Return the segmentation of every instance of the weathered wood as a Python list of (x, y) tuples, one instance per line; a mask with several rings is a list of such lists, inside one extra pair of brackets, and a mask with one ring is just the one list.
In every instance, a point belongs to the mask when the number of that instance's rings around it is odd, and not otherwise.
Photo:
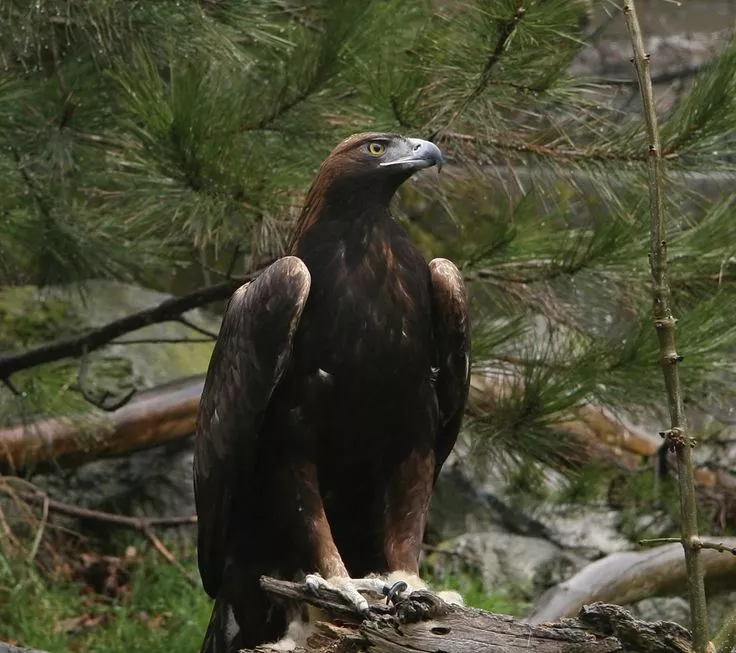
[[(373, 607), (371, 616), (363, 620), (344, 604), (338, 595), (313, 596), (303, 585), (263, 577), (262, 584), (264, 590), (284, 600), (299, 601), (318, 607), (331, 621), (320, 622), (307, 642), (307, 648), (297, 649), (314, 653), (353, 653), (370, 650), (375, 653), (482, 653), (520, 652), (537, 651), (544, 653), (691, 653), (689, 632), (677, 624), (666, 622), (648, 623), (637, 620), (621, 607), (599, 603), (584, 607), (576, 619), (564, 619), (556, 623), (530, 624), (510, 616), (489, 613), (481, 610), (448, 605), (431, 592), (418, 591), (391, 610), (381, 603)], [(263, 647), (261, 653), (274, 649)]]
[[(600, 601), (627, 604), (654, 596), (681, 595), (687, 591), (687, 581), (683, 552), (680, 544), (672, 544), (638, 551), (614, 553), (586, 566), (570, 579), (551, 588), (538, 600), (534, 609), (528, 618), (531, 623), (539, 623), (576, 615), (583, 605)], [(702, 550), (706, 587), (709, 593), (736, 589), (736, 556), (711, 550)], [(713, 539), (730, 547), (736, 546), (736, 537)]]

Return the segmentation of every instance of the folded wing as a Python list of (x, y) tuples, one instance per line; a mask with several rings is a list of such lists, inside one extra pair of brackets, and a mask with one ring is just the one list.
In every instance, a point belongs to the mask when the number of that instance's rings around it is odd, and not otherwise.
[(209, 367), (201, 400), (195, 439), (194, 470), (195, 499), (198, 517), (198, 561), (204, 588), (210, 596), (216, 597), (220, 586), (225, 560), (232, 495), (238, 476), (251, 473), (257, 436), (271, 396), (289, 364), (295, 333), (310, 289), (310, 275), (304, 263), (298, 257), (288, 256), (275, 262), (256, 279), (235, 292), (227, 308)]
[(447, 259), (438, 258), (432, 260), (429, 265), (433, 293), (434, 315), (434, 328), (438, 368), (436, 386), (440, 415), (440, 429), (435, 448), (437, 474), (454, 445), (461, 425), (468, 393), (470, 377), (470, 324), (469, 301), (462, 275), (456, 266)]

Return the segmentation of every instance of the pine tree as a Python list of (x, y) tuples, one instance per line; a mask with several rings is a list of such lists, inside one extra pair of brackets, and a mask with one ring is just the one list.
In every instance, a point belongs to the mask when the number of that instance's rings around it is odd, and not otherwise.
[[(395, 211), (429, 256), (447, 255), (461, 265), (474, 297), (474, 366), (479, 371), (504, 380), (492, 408), (468, 421), (480, 450), (533, 464), (563, 462), (571, 445), (552, 427), (584, 400), (611, 406), (664, 405), (652, 324), (647, 260), (648, 232), (644, 125), (638, 112), (620, 101), (619, 83), (569, 76), (569, 66), (596, 34), (585, 26), (590, 6), (582, 0), (475, 0), (467, 2), (384, 0), (189, 0), (142, 2), (127, 0), (8, 0), (0, 18), (0, 281), (4, 284), (58, 285), (95, 278), (114, 278), (162, 289), (174, 269), (196, 269), (203, 285), (213, 270), (224, 272), (235, 258), (244, 273), (281, 254), (303, 194), (320, 162), (343, 136), (363, 130), (388, 130), (433, 139), (441, 145), (450, 164), (439, 179), (429, 176), (401, 190)], [(663, 115), (662, 130), (670, 180), (666, 191), (673, 219), (669, 241), (673, 300), (685, 362), (682, 371), (688, 401), (699, 403), (728, 397), (735, 378), (729, 354), (736, 345), (733, 246), (736, 239), (736, 210), (730, 197), (711, 199), (695, 192), (688, 176), (732, 173), (736, 152), (736, 45), (731, 45), (695, 79), (688, 93)]]

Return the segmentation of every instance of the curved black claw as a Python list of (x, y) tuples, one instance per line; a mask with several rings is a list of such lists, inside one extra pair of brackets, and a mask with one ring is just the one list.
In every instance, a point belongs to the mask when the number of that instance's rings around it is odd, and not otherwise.
[(400, 580), (396, 582), (390, 587), (385, 588), (384, 592), (387, 598), (387, 604), (392, 603), (396, 603), (395, 599), (400, 593), (405, 591), (408, 587), (406, 582)]

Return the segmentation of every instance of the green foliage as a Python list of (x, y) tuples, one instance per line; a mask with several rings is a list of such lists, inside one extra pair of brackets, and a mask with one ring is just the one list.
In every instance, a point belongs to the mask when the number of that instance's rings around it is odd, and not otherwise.
[(484, 610), (495, 613), (523, 617), (530, 607), (529, 597), (521, 589), (510, 586), (497, 587), (490, 591), (485, 588), (481, 578), (476, 574), (465, 574), (459, 573), (446, 578), (429, 578), (430, 586), (436, 591), (451, 590), (459, 592), (467, 606)]
[[(569, 75), (569, 65), (595, 38), (583, 29), (591, 4), (582, 0), (444, 2), (389, 0), (271, 0), (161, 3), (124, 0), (10, 0), (4, 10), (0, 44), (0, 283), (49, 285), (108, 276), (162, 288), (173, 271), (227, 269), (235, 251), (246, 268), (282, 253), (305, 189), (322, 159), (343, 135), (367, 129), (383, 129), (436, 139), (447, 155), (449, 175), (430, 172), (404, 189), (395, 209), (427, 256), (448, 255), (463, 268), (474, 302), (474, 370), (488, 376), (494, 399), (468, 422), (480, 458), (564, 468), (574, 444), (556, 428), (582, 403), (594, 401), (625, 407), (663, 402), (649, 297), (646, 141), (639, 113), (621, 103), (619, 85)], [(734, 382), (734, 269), (732, 253), (736, 208), (730, 199), (714, 200), (694, 192), (692, 176), (734, 172), (736, 44), (730, 44), (713, 64), (696, 77), (690, 93), (661, 115), (667, 162), (671, 284), (684, 360), (683, 379), (687, 400), (699, 401), (726, 391)]]
[[(107, 653), (119, 653), (132, 650), (144, 650), (152, 653), (170, 651), (172, 646), (182, 652), (198, 650), (210, 616), (211, 604), (205, 593), (190, 586), (179, 570), (165, 562), (153, 552), (149, 552), (133, 567), (126, 586), (130, 590), (114, 599), (89, 593), (81, 582), (53, 580), (18, 561), (0, 556), (0, 640), (61, 653), (65, 651)], [(187, 569), (196, 574), (196, 561), (191, 557), (181, 559)]]

